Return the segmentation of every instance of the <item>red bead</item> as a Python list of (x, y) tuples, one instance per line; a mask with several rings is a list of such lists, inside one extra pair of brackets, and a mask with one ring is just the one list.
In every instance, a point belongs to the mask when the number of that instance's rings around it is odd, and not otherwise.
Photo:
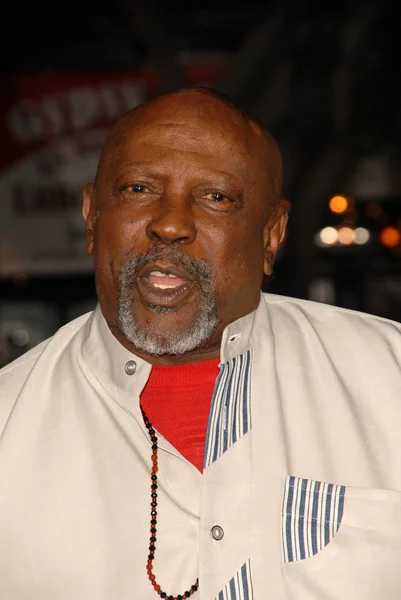
[(160, 585), (156, 584), (155, 583), (153, 587), (156, 592), (159, 592), (161, 590)]
[(154, 473), (158, 472), (158, 468), (155, 464), (152, 468), (152, 473)]

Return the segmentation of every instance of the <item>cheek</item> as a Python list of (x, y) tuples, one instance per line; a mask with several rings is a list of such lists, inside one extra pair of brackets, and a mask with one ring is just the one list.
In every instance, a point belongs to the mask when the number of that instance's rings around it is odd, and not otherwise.
[(140, 251), (139, 246), (141, 242), (143, 247), (143, 235), (141, 233), (145, 227), (137, 221), (129, 220), (116, 211), (107, 211), (99, 219), (95, 239), (95, 253), (103, 267), (107, 265), (111, 265), (115, 263), (119, 264), (122, 258), (128, 253), (136, 253)]
[(208, 256), (206, 260), (212, 267), (216, 285), (216, 296), (221, 298), (234, 297), (245, 297), (259, 292), (263, 275), (263, 242), (262, 235), (252, 236), (241, 231), (233, 234), (216, 237), (208, 240), (206, 246)]
[(114, 289), (118, 282), (119, 274), (119, 265), (123, 256), (129, 248), (128, 237), (126, 233), (126, 228), (116, 218), (109, 218), (107, 213), (99, 217), (95, 234), (94, 253), (94, 259), (97, 283), (101, 288), (103, 295), (114, 296), (116, 292)]

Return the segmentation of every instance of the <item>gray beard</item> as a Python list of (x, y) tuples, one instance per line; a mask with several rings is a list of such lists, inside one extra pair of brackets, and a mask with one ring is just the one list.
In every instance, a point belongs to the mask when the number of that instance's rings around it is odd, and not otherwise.
[[(214, 298), (211, 274), (211, 268), (205, 263), (199, 259), (191, 258), (185, 255), (176, 247), (167, 248), (155, 246), (151, 250), (132, 259), (128, 255), (124, 257), (121, 266), (119, 279), (118, 310), (119, 328), (126, 338), (139, 350), (152, 355), (182, 355), (204, 345), (217, 329), (219, 318), (219, 310)], [(197, 312), (191, 325), (184, 331), (173, 334), (166, 338), (162, 331), (158, 334), (150, 334), (138, 323), (135, 313), (132, 297), (132, 290), (135, 278), (140, 269), (160, 258), (166, 259), (170, 262), (187, 270), (193, 277), (200, 292)], [(180, 309), (148, 305), (149, 310), (156, 313), (170, 313)]]

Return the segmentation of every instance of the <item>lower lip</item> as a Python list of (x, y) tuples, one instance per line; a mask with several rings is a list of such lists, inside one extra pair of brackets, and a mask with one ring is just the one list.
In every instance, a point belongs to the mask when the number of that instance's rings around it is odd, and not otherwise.
[(152, 304), (160, 306), (169, 306), (174, 307), (185, 299), (193, 288), (193, 281), (186, 281), (176, 287), (161, 289), (152, 284), (147, 277), (137, 279), (138, 287), (141, 294), (147, 304)]

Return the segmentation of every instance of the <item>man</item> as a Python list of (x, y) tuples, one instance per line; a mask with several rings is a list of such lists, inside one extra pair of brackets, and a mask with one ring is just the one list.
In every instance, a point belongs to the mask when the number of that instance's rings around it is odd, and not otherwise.
[(0, 534), (0, 598), (10, 600), (119, 600), (196, 597), (205, 600), (312, 600), (397, 599), (401, 598), (401, 371), (400, 325), (375, 317), (304, 301), (259, 293), (263, 274), (270, 274), (285, 231), (287, 215), (280, 202), (281, 166), (279, 150), (269, 134), (224, 99), (208, 90), (196, 89), (161, 96), (125, 115), (109, 133), (94, 183), (84, 189), (83, 212), (87, 229), (87, 251), (93, 255), (99, 307), (62, 328), (55, 336), (4, 369), (0, 376)]

